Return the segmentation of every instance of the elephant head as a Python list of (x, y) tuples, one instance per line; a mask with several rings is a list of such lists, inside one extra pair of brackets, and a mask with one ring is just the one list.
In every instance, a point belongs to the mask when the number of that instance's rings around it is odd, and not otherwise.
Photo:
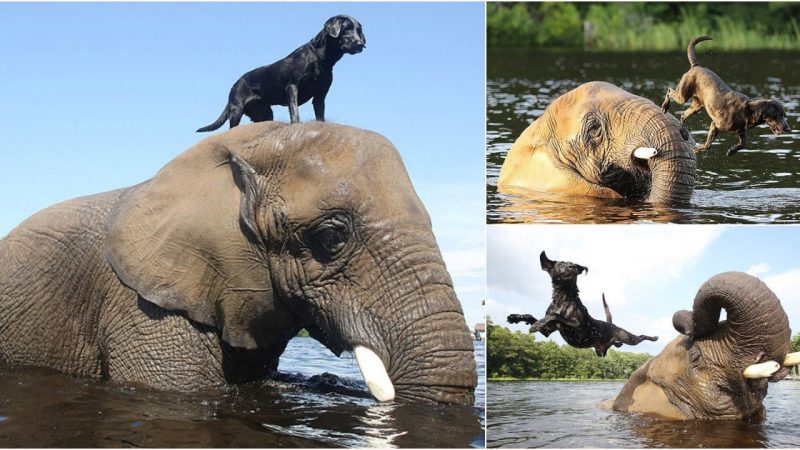
[(318, 122), (290, 125), (268, 122), (239, 127), (200, 142), (166, 165), (154, 178), (133, 188), (113, 213), (105, 255), (121, 281), (144, 299), (168, 310), (183, 312), (193, 321), (213, 327), (230, 346), (246, 349), (275, 349), (272, 367), (290, 339), (303, 327), (336, 355), (353, 350), (368, 387), (378, 400), (403, 399), (472, 405), (477, 378), (471, 336), (433, 234), (429, 217), (413, 188), (397, 150), (379, 134), (344, 126)]
[[(788, 373), (788, 367), (782, 366), (768, 378), (748, 378), (742, 373), (749, 367), (763, 361), (783, 362), (790, 349), (790, 330), (787, 316), (775, 294), (762, 282), (753, 276), (738, 272), (727, 272), (712, 277), (701, 286), (695, 299), (692, 311), (678, 311), (673, 318), (674, 327), (683, 334), (674, 340), (659, 354), (634, 372), (613, 403), (613, 409), (620, 411), (644, 413), (674, 419), (740, 419), (763, 415), (762, 402), (767, 393), (768, 381), (778, 381)], [(722, 307), (727, 311), (727, 321), (718, 322)]]
[(591, 82), (580, 86), (556, 99), (518, 138), (509, 151), (500, 172), (498, 187), (501, 191), (522, 188), (530, 190), (568, 193), (595, 197), (640, 199), (655, 203), (688, 203), (695, 183), (696, 161), (693, 151), (694, 143), (688, 133), (673, 116), (665, 114), (652, 102), (604, 82)]

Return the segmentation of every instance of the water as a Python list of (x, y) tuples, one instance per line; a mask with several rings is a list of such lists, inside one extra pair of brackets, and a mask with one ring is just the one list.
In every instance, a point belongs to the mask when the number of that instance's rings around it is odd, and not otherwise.
[[(170, 393), (134, 386), (77, 378), (41, 370), (0, 368), (0, 447), (329, 447), (484, 447), (485, 413), (484, 342), (475, 342), (480, 381), (474, 407), (417, 404), (379, 403), (369, 397), (353, 358), (337, 358), (311, 338), (295, 338), (290, 343), (280, 362), (283, 381), (262, 381), (234, 387), (193, 393)], [(340, 378), (326, 377), (323, 383), (312, 377), (324, 372), (335, 373)]]
[[(506, 153), (521, 132), (558, 96), (586, 82), (596, 80), (610, 82), (660, 105), (668, 85), (674, 86), (689, 66), (685, 53), (594, 53), (509, 49), (490, 49), (488, 53), (487, 86), (487, 219), (489, 223), (534, 222), (578, 223), (653, 222), (698, 223), (800, 223), (800, 79), (800, 53), (785, 52), (723, 53), (710, 54), (699, 47), (698, 58), (701, 64), (714, 70), (734, 89), (750, 97), (776, 97), (784, 104), (792, 132), (774, 137), (766, 126), (751, 129), (747, 134), (749, 147), (730, 158), (723, 153), (738, 140), (734, 134), (720, 133), (710, 151), (698, 155), (698, 178), (690, 206), (676, 208), (659, 207), (641, 203), (522, 191), (506, 194), (497, 193), (497, 178)], [(704, 111), (689, 118), (686, 123), (696, 142), (704, 142), (710, 122)], [(682, 111), (685, 107), (676, 107), (673, 102), (671, 113)]]
[(666, 421), (601, 409), (598, 403), (615, 397), (625, 383), (621, 381), (608, 382), (491, 382), (488, 400), (489, 415), (487, 447), (499, 447), (620, 448), (674, 447), (681, 448), (697, 448), (704, 447), (725, 448), (760, 447), (781, 448), (800, 446), (800, 438), (796, 426), (796, 407), (800, 399), (800, 381), (784, 381), (770, 385), (764, 404), (767, 411), (766, 418), (761, 422), (733, 421)]

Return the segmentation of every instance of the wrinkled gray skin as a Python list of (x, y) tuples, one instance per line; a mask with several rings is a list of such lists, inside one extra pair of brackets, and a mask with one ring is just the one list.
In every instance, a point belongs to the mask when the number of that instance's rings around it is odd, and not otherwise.
[[(596, 81), (584, 84), (560, 96), (549, 105), (543, 114), (520, 135), (507, 154), (498, 179), (498, 187), (501, 192), (514, 192), (514, 187), (533, 191), (554, 192), (605, 198), (627, 198), (662, 204), (680, 204), (689, 202), (694, 186), (696, 174), (696, 160), (693, 150), (695, 144), (688, 132), (673, 116), (663, 114), (660, 108), (651, 101), (628, 92), (609, 83)], [(633, 153), (639, 147), (656, 148), (659, 154), (649, 159), (635, 158)]]
[[(768, 379), (745, 379), (742, 373), (748, 366), (759, 362), (774, 361), (782, 364), (787, 353), (791, 351), (788, 318), (775, 294), (759, 279), (741, 272), (726, 272), (713, 277), (701, 286), (695, 299), (692, 311), (678, 311), (673, 318), (673, 324), (682, 335), (676, 338), (658, 355), (634, 372), (613, 403), (614, 410), (640, 413), (672, 419), (743, 419), (762, 416), (764, 412), (763, 400), (767, 393), (768, 381), (778, 381), (788, 373), (789, 369), (783, 366)], [(725, 308), (728, 320), (720, 322), (720, 311)]]
[(155, 177), (136, 186), (63, 202), (37, 213), (13, 230), (0, 244), (0, 357), (11, 364), (48, 367), (72, 374), (138, 383), (165, 389), (193, 389), (260, 378), (274, 371), (289, 339), (303, 327), (336, 355), (363, 344), (380, 356), (401, 400), (473, 404), (476, 375), (472, 340), (432, 231), (429, 216), (413, 189), (397, 150), (381, 135), (345, 126), (315, 122), (294, 125), (266, 122), (236, 128), (198, 143), (165, 166)]

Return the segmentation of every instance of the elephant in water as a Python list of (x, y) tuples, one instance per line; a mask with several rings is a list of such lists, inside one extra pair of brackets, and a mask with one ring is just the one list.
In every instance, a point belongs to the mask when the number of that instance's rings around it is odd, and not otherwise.
[[(727, 272), (712, 277), (701, 286), (694, 301), (693, 311), (678, 311), (673, 318), (674, 327), (682, 334), (666, 346), (664, 350), (635, 371), (613, 402), (613, 410), (640, 413), (671, 419), (743, 419), (763, 416), (764, 408), (762, 402), (767, 393), (768, 381), (779, 381), (789, 372), (789, 365), (798, 363), (786, 357), (791, 350), (788, 318), (775, 294), (758, 278), (739, 272)], [(719, 322), (722, 307), (727, 311), (727, 320)]]
[(433, 234), (429, 216), (413, 188), (395, 146), (378, 134), (345, 126), (318, 122), (290, 125), (268, 122), (239, 127), (199, 142), (167, 164), (153, 178), (135, 186), (63, 202), (31, 216), (0, 242), (0, 358), (9, 363), (53, 368), (71, 374), (146, 384), (157, 388), (181, 390), (260, 379), (277, 370), (278, 360), (290, 339), (303, 327), (336, 355), (352, 350), (371, 393), (377, 398), (473, 405), (477, 377), (471, 336)]
[(515, 188), (583, 195), (595, 197), (639, 199), (654, 203), (674, 204), (689, 203), (696, 177), (696, 160), (693, 150), (695, 144), (689, 134), (673, 116), (663, 114), (660, 108), (652, 102), (604, 82), (591, 82), (582, 85), (556, 99), (519, 137), (508, 152), (498, 179), (498, 189), (502, 192), (512, 192)]

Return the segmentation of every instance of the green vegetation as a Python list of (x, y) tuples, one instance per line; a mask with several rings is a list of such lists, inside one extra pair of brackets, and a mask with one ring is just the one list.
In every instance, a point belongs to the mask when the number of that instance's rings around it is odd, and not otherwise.
[(794, 352), (796, 352), (800, 351), (800, 333), (794, 335), (791, 340), (791, 346)]
[(308, 331), (304, 328), (300, 330), (296, 336), (299, 337), (308, 337), (310, 336)]
[(632, 353), (610, 350), (605, 358), (597, 357), (592, 349), (576, 349), (566, 345), (560, 346), (550, 341), (536, 342), (535, 337), (527, 333), (512, 332), (506, 328), (493, 324), (490, 319), (487, 324), (487, 369), (489, 380), (575, 380), (626, 379), (639, 367), (651, 357), (647, 353)]
[(764, 49), (800, 50), (800, 3), (789, 2), (725, 3), (720, 2), (674, 3), (651, 2), (569, 3), (556, 2), (530, 3), (491, 3), (487, 3), (487, 36), (489, 46), (538, 47), (561, 47), (619, 51), (652, 50), (685, 50), (689, 40), (697, 36), (707, 34), (713, 36), (715, 40), (702, 43), (704, 49), (731, 50)]

